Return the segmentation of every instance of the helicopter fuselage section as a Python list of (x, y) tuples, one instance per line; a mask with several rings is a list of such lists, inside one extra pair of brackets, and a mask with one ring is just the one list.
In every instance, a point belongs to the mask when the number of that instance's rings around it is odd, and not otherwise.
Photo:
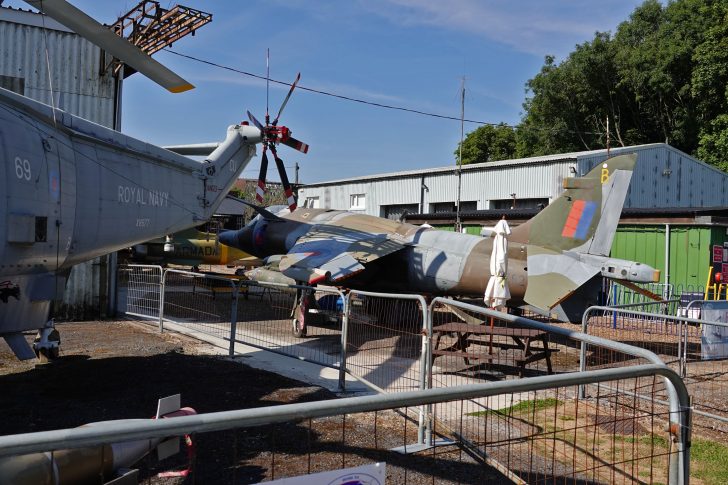
[(8, 298), (0, 298), (0, 334), (41, 327), (45, 321), (38, 321), (38, 315), (47, 311), (48, 303), (64, 287), (57, 277), (76, 264), (111, 252), (192, 227), (210, 218), (255, 152), (255, 145), (261, 138), (259, 129), (245, 125), (233, 125), (228, 128), (226, 139), (202, 163), (76, 117), (0, 88), (0, 158), (4, 172), (0, 180), (0, 215), (4, 220), (0, 225), (0, 289), (6, 287)]
[(6, 196), (0, 202), (0, 212), (6, 215), (7, 223), (0, 226), (0, 277), (24, 274), (37, 274), (69, 268), (75, 264), (129, 246), (191, 227), (207, 219), (234, 182), (240, 170), (254, 154), (258, 130), (247, 126), (236, 127), (244, 133), (239, 142), (221, 146), (206, 162), (201, 163), (58, 111), (56, 121), (42, 110), (34, 115), (13, 106), (3, 105), (0, 111), (0, 154), (5, 168), (4, 187)]

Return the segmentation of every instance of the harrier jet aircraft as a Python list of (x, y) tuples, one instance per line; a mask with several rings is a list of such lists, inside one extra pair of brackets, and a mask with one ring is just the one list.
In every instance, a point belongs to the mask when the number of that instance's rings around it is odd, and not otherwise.
[[(20, 359), (36, 357), (23, 335), (23, 331), (41, 329), (34, 349), (51, 357), (58, 354), (58, 337), (48, 316), (50, 304), (63, 290), (68, 272), (73, 264), (199, 225), (211, 217), (241, 172), (256, 153), (256, 144), (264, 141), (269, 147), (282, 143), (299, 148), (302, 143), (290, 138), (290, 130), (276, 122), (255, 128), (244, 123), (228, 126), (225, 141), (175, 151), (209, 156), (201, 162), (127, 136), (4, 89), (0, 89), (0, 159), (4, 168), (0, 183), (0, 309), (0, 334)], [(45, 0), (28, 2), (86, 38), (172, 92), (193, 88), (189, 83), (77, 9), (63, 0)]]
[[(373, 216), (335, 210), (300, 208), (292, 212), (283, 209), (276, 214), (258, 207), (258, 215), (242, 230), (223, 232), (219, 241), (262, 258), (269, 257), (270, 265), (247, 272), (250, 279), (290, 283), (325, 284), (371, 290), (482, 297), (488, 281), (492, 239), (416, 226)], [(636, 155), (625, 155), (606, 160), (583, 177), (566, 179), (564, 192), (530, 221), (514, 229), (509, 239), (507, 280), (511, 295), (509, 306), (531, 305), (554, 317), (567, 321), (582, 310), (584, 301), (569, 304), (577, 292), (598, 283), (601, 275), (627, 284), (659, 281), (659, 271), (640, 263), (610, 258), (609, 253), (636, 160)]]

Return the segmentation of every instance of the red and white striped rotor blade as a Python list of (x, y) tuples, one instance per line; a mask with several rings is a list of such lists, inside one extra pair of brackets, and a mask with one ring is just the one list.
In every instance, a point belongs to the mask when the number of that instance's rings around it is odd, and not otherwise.
[(267, 151), (267, 147), (264, 145), (263, 150), (262, 157), (259, 175), (257, 184), (256, 189), (256, 199), (259, 203), (263, 203), (265, 194), (265, 186), (267, 170), (268, 162)]

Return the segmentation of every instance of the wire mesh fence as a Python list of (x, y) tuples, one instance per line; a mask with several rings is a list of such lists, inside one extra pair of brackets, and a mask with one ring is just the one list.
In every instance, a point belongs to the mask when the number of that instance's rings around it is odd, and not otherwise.
[(397, 295), (356, 291), (351, 291), (348, 296), (348, 311), (345, 354), (347, 372), (356, 376), (381, 392), (393, 392), (426, 388), (426, 320), (427, 306), (423, 297), (416, 295)]
[[(154, 420), (109, 421), (82, 428), (0, 437), (0, 456), (74, 448), (93, 449), (99, 445), (180, 436), (192, 441), (189, 458), (178, 455), (177, 461), (163, 466), (191, 469), (191, 480), (203, 483), (253, 483), (332, 470), (340, 470), (363, 465), (386, 464), (386, 483), (405, 484), (438, 483), (556, 483), (686, 483), (689, 449), (681, 445), (687, 436), (684, 432), (677, 441), (667, 425), (675, 420), (689, 423), (688, 396), (678, 376), (663, 365), (648, 365), (428, 390), (299, 403)], [(620, 392), (605, 392), (598, 389), (620, 388), (623, 382), (635, 379), (655, 382), (667, 378), (677, 388), (677, 412), (645, 411), (632, 405)], [(430, 429), (439, 446), (412, 446), (418, 435), (417, 423), (407, 417), (410, 409), (431, 409)], [(464, 404), (489, 400), (513, 402), (505, 408), (482, 408), (470, 413)], [(598, 396), (586, 400), (576, 398), (579, 386), (596, 387)], [(142, 478), (152, 478), (160, 466), (141, 462)], [(451, 424), (442, 418), (442, 413), (450, 414), (450, 409), (460, 409), (459, 419)], [(515, 396), (528, 395), (529, 400), (515, 403)], [(204, 452), (216, 459), (201, 459)]]
[(145, 265), (131, 265), (121, 267), (118, 273), (119, 277), (117, 287), (120, 295), (119, 302), (120, 307), (125, 309), (126, 314), (138, 317), (159, 319), (159, 313), (163, 270), (161, 266)]
[[(718, 335), (716, 342), (728, 338), (728, 324), (718, 321), (706, 322), (705, 314), (702, 321), (692, 318), (655, 314), (624, 308), (592, 307), (585, 313), (582, 325), (584, 332), (649, 350), (659, 355), (662, 360), (682, 376), (692, 396), (696, 413), (695, 424), (728, 431), (728, 408), (725, 403), (728, 398), (728, 349), (725, 343), (711, 346), (711, 335)], [(600, 368), (635, 364), (636, 360), (632, 358), (626, 359), (608, 352), (600, 356), (596, 362), (585, 360), (585, 368)], [(664, 399), (664, 392), (660, 391), (656, 396), (647, 395), (645, 399)], [(726, 302), (711, 302), (707, 305), (721, 305), (728, 310)]]
[(297, 286), (239, 281), (240, 291), (238, 297), (236, 313), (236, 328), (233, 337), (235, 341), (294, 357), (329, 366), (338, 366), (341, 359), (341, 329), (343, 325), (344, 307), (345, 302), (343, 294), (335, 288)]
[(668, 429), (670, 414), (666, 406), (657, 406), (649, 410), (637, 405), (636, 397), (627, 397), (620, 391), (625, 388), (647, 388), (661, 386), (660, 379), (643, 378), (618, 380), (587, 387), (593, 391), (587, 398), (578, 398), (579, 386), (509, 394), (460, 402), (455, 405), (439, 404), (435, 406), (433, 416), (442, 429), (448, 429), (477, 453), (526, 483), (551, 483), (558, 482), (581, 483), (668, 483), (670, 454), (675, 452)]
[(224, 277), (193, 272), (166, 269), (164, 273), (163, 282), (162, 308), (164, 321), (174, 323), (183, 327), (224, 339), (229, 338), (230, 333), (232, 304), (236, 297), (237, 291), (236, 280)]
[[(440, 389), (485, 382), (517, 383), (527, 378), (549, 378), (586, 371), (639, 366), (653, 361), (641, 354), (575, 337), (575, 333), (551, 326), (438, 297), (428, 308), (423, 297), (352, 291), (346, 298), (336, 289), (264, 284), (169, 270), (163, 276), (159, 301), (164, 320), (226, 340), (233, 346), (237, 342), (333, 367), (356, 376), (381, 392), (392, 393), (428, 388)], [(435, 435), (456, 441), (457, 455), (484, 460), (507, 477), (534, 483), (563, 479), (591, 482), (665, 482), (675, 438), (670, 411), (670, 390), (660, 378), (633, 377), (597, 385), (563, 386), (537, 391), (513, 392), (410, 410), (416, 438), (404, 440), (422, 446)], [(696, 335), (677, 317), (655, 314), (643, 315), (631, 309), (612, 309), (587, 317), (589, 333), (650, 350), (679, 372), (686, 372), (680, 361), (693, 354)], [(692, 379), (696, 386), (706, 373)], [(284, 461), (292, 461), (288, 450)]]

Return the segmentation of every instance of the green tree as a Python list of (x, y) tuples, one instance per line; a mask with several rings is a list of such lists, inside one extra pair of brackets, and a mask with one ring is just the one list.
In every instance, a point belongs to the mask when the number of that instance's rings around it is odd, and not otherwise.
[(696, 100), (698, 119), (704, 122), (700, 126), (698, 153), (699, 158), (728, 172), (728, 2), (722, 2), (705, 8), (707, 14), (716, 19), (706, 32), (704, 42), (696, 48), (693, 58), (695, 65), (692, 74), (692, 94)]
[[(513, 128), (502, 123), (495, 126), (491, 125), (484, 125), (467, 134), (462, 144), (462, 164), (467, 164), (488, 162), (515, 158), (516, 154), (516, 132)], [(456, 163), (459, 155), (460, 143), (454, 152)]]
[(548, 55), (539, 73), (527, 82), (523, 119), (517, 130), (517, 156), (524, 156), (600, 148), (606, 145), (606, 117), (610, 120), (609, 132), (613, 145), (629, 145), (664, 141), (717, 166), (728, 165), (726, 158), (728, 102), (728, 0), (675, 0), (663, 5), (656, 0), (647, 0), (633, 12), (628, 20), (620, 24), (615, 35), (597, 32), (592, 40), (579, 45), (560, 64)]

